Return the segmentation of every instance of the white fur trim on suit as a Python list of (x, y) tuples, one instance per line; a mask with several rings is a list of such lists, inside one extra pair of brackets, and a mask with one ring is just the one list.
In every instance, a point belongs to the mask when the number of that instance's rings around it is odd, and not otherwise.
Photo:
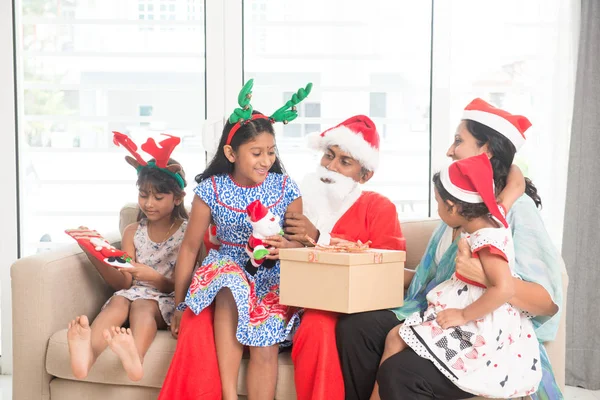
[(312, 148), (318, 150), (326, 150), (328, 146), (338, 146), (344, 151), (349, 153), (367, 169), (371, 171), (375, 171), (379, 164), (379, 150), (374, 148), (363, 138), (362, 134), (354, 132), (343, 126), (341, 126), (325, 132), (325, 136), (321, 136), (320, 133), (314, 133), (307, 135), (308, 145)]
[(444, 168), (440, 173), (440, 178), (442, 185), (446, 190), (446, 191), (457, 199), (468, 203), (475, 204), (484, 202), (481, 196), (476, 192), (468, 191), (460, 188), (453, 184), (450, 179), (449, 174), (448, 168)]
[(464, 110), (462, 118), (479, 122), (495, 130), (510, 140), (515, 146), (517, 151), (525, 143), (525, 139), (523, 136), (515, 126), (504, 118), (498, 115), (478, 110)]

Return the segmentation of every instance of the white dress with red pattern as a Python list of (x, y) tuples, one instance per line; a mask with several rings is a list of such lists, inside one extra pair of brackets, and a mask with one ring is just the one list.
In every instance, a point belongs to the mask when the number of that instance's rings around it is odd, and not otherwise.
[(285, 342), (289, 334), (299, 322), (297, 313), (295, 309), (279, 304), (279, 281), (280, 274), (279, 261), (266, 266), (259, 267), (255, 274), (248, 272), (246, 268), (249, 258), (245, 248), (253, 228), (247, 218), (246, 207), (255, 200), (259, 200), (275, 215), (279, 216), (282, 222), (288, 206), (300, 196), (299, 188), (288, 176), (276, 173), (269, 173), (265, 181), (258, 185), (251, 187), (240, 186), (228, 175), (218, 175), (201, 182), (193, 191), (210, 207), (212, 219), (216, 227), (216, 237), (221, 244), (218, 250), (212, 249), (194, 275), (185, 300), (190, 309), (197, 314), (210, 305), (219, 291), (225, 287), (232, 292), (238, 311), (238, 319), (236, 338), (242, 345), (262, 347)]
[[(479, 286), (455, 273), (451, 279), (438, 285), (427, 294), (428, 307), (424, 312), (416, 313), (406, 319), (400, 330), (400, 337), (419, 355), (432, 361), (442, 373), (462, 390), (481, 396), (495, 398), (511, 398), (525, 396), (536, 392), (542, 375), (538, 342), (528, 315), (507, 302), (491, 313), (475, 321), (470, 321), (466, 325), (443, 330), (436, 322), (437, 312), (449, 308), (463, 309), (481, 297), (485, 291), (484, 287)], [(512, 236), (509, 229), (499, 228), (485, 228), (464, 236), (468, 241), (475, 258), (481, 249), (487, 248), (493, 253), (501, 256), (507, 260), (512, 272), (515, 264)]]

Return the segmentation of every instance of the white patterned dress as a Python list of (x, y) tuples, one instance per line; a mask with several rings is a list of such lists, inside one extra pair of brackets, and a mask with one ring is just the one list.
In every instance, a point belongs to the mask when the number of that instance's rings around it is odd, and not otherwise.
[[(136, 262), (152, 267), (167, 278), (172, 278), (177, 258), (186, 227), (188, 222), (184, 220), (180, 227), (165, 241), (161, 243), (154, 242), (149, 238), (148, 231), (148, 223), (146, 219), (142, 219), (139, 223), (138, 227), (134, 235), (134, 245), (136, 253)], [(113, 295), (124, 297), (131, 301), (142, 299), (154, 300), (158, 302), (159, 309), (165, 322), (170, 325), (175, 308), (174, 301), (174, 292), (168, 293), (163, 293), (146, 282), (134, 280), (130, 288), (118, 291)]]
[[(491, 313), (475, 321), (470, 321), (466, 325), (443, 330), (436, 322), (437, 312), (449, 308), (463, 309), (481, 297), (485, 291), (484, 288), (454, 273), (451, 279), (438, 285), (427, 294), (428, 307), (423, 313), (416, 312), (406, 319), (399, 332), (404, 341), (419, 355), (432, 361), (437, 368), (460, 389), (479, 396), (495, 398), (511, 398), (525, 396), (536, 392), (542, 375), (538, 342), (528, 314), (506, 303)], [(500, 255), (507, 260), (512, 272), (515, 264), (512, 236), (509, 229), (499, 228), (485, 228), (475, 232), (471, 235), (464, 235), (469, 243), (474, 256), (483, 248), (487, 248), (494, 254)]]

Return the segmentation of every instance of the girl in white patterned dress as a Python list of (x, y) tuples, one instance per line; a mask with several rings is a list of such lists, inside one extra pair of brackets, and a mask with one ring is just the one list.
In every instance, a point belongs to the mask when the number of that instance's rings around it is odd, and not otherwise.
[[(137, 222), (126, 227), (123, 233), (122, 248), (132, 259), (133, 268), (115, 268), (88, 257), (105, 280), (116, 292), (106, 303), (91, 325), (86, 315), (79, 316), (69, 324), (68, 339), (72, 370), (75, 377), (81, 379), (85, 378), (98, 356), (109, 346), (119, 357), (129, 378), (135, 382), (143, 377), (143, 359), (158, 329), (167, 329), (171, 322), (175, 307), (173, 273), (177, 257), (187, 224), (188, 215), (183, 204), (185, 183), (183, 171), (180, 164), (169, 158), (170, 153), (179, 142), (179, 138), (171, 137), (161, 142), (159, 148), (151, 138), (141, 147), (156, 158), (146, 164), (136, 152), (137, 147), (124, 135), (115, 133), (115, 143), (124, 145), (136, 158), (125, 158), (138, 172), (137, 185), (139, 189), (138, 202), (140, 209)], [(129, 328), (122, 327), (128, 320)]]
[[(486, 288), (455, 273), (450, 280), (441, 283), (427, 294), (428, 308), (423, 312), (417, 312), (406, 319), (403, 325), (392, 330), (387, 338), (382, 361), (409, 347), (420, 356), (428, 359), (451, 381), (465, 393), (465, 399), (469, 394), (494, 398), (511, 398), (525, 396), (536, 392), (542, 375), (538, 343), (529, 316), (507, 302), (513, 296), (512, 278), (515, 261), (512, 236), (504, 216), (496, 202), (493, 183), (493, 171), (487, 155), (483, 154), (458, 161), (433, 177), (440, 218), (451, 227), (461, 227), (475, 257), (479, 257), (490, 286)], [(379, 394), (374, 392), (372, 398), (379, 398)]]

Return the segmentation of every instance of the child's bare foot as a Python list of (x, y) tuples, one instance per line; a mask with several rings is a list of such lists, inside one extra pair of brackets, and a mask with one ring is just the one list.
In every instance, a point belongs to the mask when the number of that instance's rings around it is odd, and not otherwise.
[(143, 367), (130, 329), (115, 327), (111, 327), (111, 329), (104, 330), (103, 335), (107, 341), (110, 348), (118, 355), (127, 374), (130, 380), (135, 381), (139, 381), (143, 376)]
[(83, 315), (79, 316), (68, 325), (68, 333), (67, 333), (72, 372), (76, 378), (83, 379), (87, 376), (92, 364), (94, 360), (93, 352), (91, 344), (91, 330), (87, 316)]

